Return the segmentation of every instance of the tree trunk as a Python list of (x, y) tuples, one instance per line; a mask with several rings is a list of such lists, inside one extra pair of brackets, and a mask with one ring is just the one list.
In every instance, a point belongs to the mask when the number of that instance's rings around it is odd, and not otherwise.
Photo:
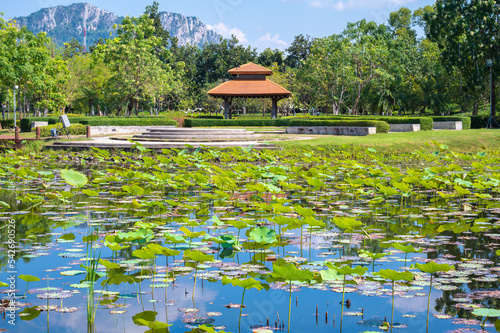
[(473, 104), (473, 110), (472, 115), (474, 116), (478, 115), (479, 103), (480, 102), (476, 101)]
[(130, 117), (132, 114), (133, 107), (134, 105), (133, 101), (129, 101), (128, 106), (128, 116)]
[(43, 117), (47, 117), (48, 113), (49, 112), (47, 107), (44, 107)]

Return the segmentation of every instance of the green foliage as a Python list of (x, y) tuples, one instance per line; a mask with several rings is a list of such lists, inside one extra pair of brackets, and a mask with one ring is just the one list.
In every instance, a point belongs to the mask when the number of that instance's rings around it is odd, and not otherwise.
[(295, 119), (290, 119), (287, 126), (331, 126), (354, 127), (376, 127), (377, 133), (388, 133), (390, 130), (390, 126), (387, 122), (383, 121), (365, 120), (317, 120)]
[(254, 241), (260, 244), (269, 244), (273, 243), (277, 240), (276, 233), (275, 231), (263, 226), (262, 227), (258, 227), (251, 230), (249, 234), (249, 239)]
[(235, 119), (225, 120), (203, 119), (185, 119), (185, 127), (201, 127), (224, 126), (260, 127), (264, 127), (269, 126), (273, 127), (296, 126), (332, 126), (377, 127), (377, 133), (386, 133), (390, 131), (390, 126), (388, 123), (380, 121), (362, 120), (341, 120), (337, 121), (329, 120), (314, 120), (302, 119), (287, 118), (283, 119)]
[(446, 272), (455, 268), (454, 267), (447, 264), (438, 264), (432, 261), (425, 264), (416, 263), (414, 268), (416, 268), (423, 272), (433, 274), (440, 272)]
[(185, 127), (199, 127), (228, 126), (256, 127), (270, 127), (287, 126), (288, 122), (287, 120), (277, 119), (230, 119), (226, 120), (212, 119), (205, 119), (185, 118), (184, 123)]
[[(51, 131), (52, 129), (56, 129), (60, 135), (64, 135), (66, 134), (66, 130), (59, 131), (63, 128), (62, 124), (55, 124), (57, 125), (52, 125), (44, 126), (40, 127), (40, 136), (43, 137), (51, 137)], [(86, 126), (81, 124), (72, 124), (71, 126), (67, 128), (69, 134), (72, 135), (86, 135), (87, 131)]]
[(414, 277), (412, 273), (410, 272), (399, 272), (394, 270), (388, 269), (383, 269), (378, 272), (373, 274), (376, 275), (380, 276), (383, 278), (387, 280), (396, 281), (412, 281)]
[(88, 181), (87, 177), (83, 174), (77, 171), (65, 169), (62, 169), (60, 173), (61, 173), (61, 177), (69, 184), (76, 187), (81, 187), (85, 185)]
[[(48, 122), (49, 125), (57, 123), (58, 119), (59, 118), (49, 117), (38, 117), (34, 118), (26, 117), (20, 120), (20, 128), (21, 132), (30, 132), (31, 130), (31, 122), (36, 121), (37, 121), (44, 122), (42, 121)], [(50, 122), (53, 121), (52, 123)]]

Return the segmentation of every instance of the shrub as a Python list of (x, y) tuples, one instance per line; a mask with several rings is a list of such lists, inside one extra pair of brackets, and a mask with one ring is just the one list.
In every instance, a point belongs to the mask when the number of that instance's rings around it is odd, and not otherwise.
[[(488, 115), (483, 115), (479, 116), (471, 116), (471, 128), (474, 129), (481, 129), (486, 128), (486, 126), (488, 122), (490, 116)], [(494, 117), (494, 118), (499, 125), (500, 123), (500, 116), (499, 116)], [(494, 127), (496, 127), (496, 124), (494, 124)]]
[(54, 124), (58, 121), (58, 118), (48, 117), (27, 117), (20, 120), (20, 126), (21, 132), (31, 132), (31, 122), (36, 121), (44, 121), (49, 123), (49, 126), (51, 123)]
[(289, 119), (289, 126), (328, 126), (363, 127), (376, 127), (377, 133), (388, 133), (390, 129), (390, 125), (385, 121), (371, 120), (320, 120), (298, 119)]
[(284, 119), (298, 119), (321, 120), (372, 120), (383, 121), (389, 124), (420, 124), (421, 131), (427, 131), (433, 129), (433, 122), (432, 118), (428, 117), (407, 117), (385, 116), (358, 116), (341, 115), (337, 116), (331, 116), (313, 117), (309, 116), (288, 117)]
[(224, 119), (224, 116), (220, 115), (198, 115), (194, 116), (190, 116), (186, 118), (197, 119)]
[[(462, 129), (465, 130), (471, 129), (471, 117), (453, 116), (432, 116), (433, 121), (437, 122), (442, 121), (462, 121)], [(485, 125), (486, 127), (486, 122)]]
[[(86, 126), (81, 124), (72, 124), (71, 126), (67, 128), (70, 135), (86, 135)], [(54, 124), (56, 125), (51, 125), (40, 127), (40, 133), (41, 137), (48, 137), (52, 136), (50, 131), (54, 128), (58, 130), (62, 129), (62, 124)], [(60, 132), (60, 135), (65, 135), (66, 131), (64, 130)]]
[[(3, 120), (0, 120), (1, 128), (4, 129), (13, 129), (14, 127), (14, 120), (12, 119), (7, 119)], [(18, 127), (20, 125), (20, 121), (18, 120), (17, 119), (17, 123)]]
[(251, 127), (266, 127), (273, 126), (271, 127), (287, 126), (289, 120), (279, 119), (220, 119), (205, 119), (185, 118), (184, 123), (185, 127), (199, 127), (228, 126)]
[(376, 127), (378, 133), (387, 133), (391, 127), (386, 122), (371, 120), (330, 120), (331, 118), (326, 119), (328, 120), (314, 118), (313, 120), (307, 118), (301, 119), (294, 118), (272, 119), (233, 119), (229, 120), (203, 119), (186, 118), (185, 121), (185, 127), (192, 127), (232, 126), (249, 127), (267, 127), (271, 126), (275, 127), (296, 126), (338, 126), (371, 127)]
[(70, 122), (76, 123), (77, 122), (84, 125), (97, 126), (177, 126), (177, 121), (167, 118), (160, 117), (152, 118), (129, 117), (125, 118), (121, 118), (115, 117), (111, 118), (97, 117), (88, 117), (83, 119), (74, 120), (75, 118), (70, 119)]

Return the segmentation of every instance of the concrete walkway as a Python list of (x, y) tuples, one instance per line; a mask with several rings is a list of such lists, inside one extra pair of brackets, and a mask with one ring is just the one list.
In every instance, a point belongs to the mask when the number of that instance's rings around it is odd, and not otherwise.
[[(207, 147), (222, 148), (235, 147), (250, 148), (258, 150), (265, 149), (281, 150), (281, 147), (278, 147), (272, 144), (267, 144), (261, 141), (239, 141), (235, 140), (220, 142), (198, 142), (194, 141), (188, 142), (176, 142), (162, 141), (158, 142), (154, 141), (143, 141), (135, 139), (135, 141), (141, 143), (146, 148), (155, 150), (168, 149), (184, 149), (188, 145), (194, 148), (198, 148), (202, 146)], [(126, 141), (126, 138), (119, 138), (119, 139), (111, 137), (99, 137), (84, 141), (68, 141), (64, 142), (56, 141), (51, 145), (45, 147), (52, 149), (77, 150), (89, 149), (92, 147), (103, 149), (130, 150), (132, 143)]]

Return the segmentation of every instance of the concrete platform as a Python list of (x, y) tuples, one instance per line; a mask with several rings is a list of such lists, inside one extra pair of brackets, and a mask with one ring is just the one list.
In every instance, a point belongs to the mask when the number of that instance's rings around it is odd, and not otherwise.
[(244, 129), (222, 129), (200, 128), (148, 128), (146, 131), (139, 135), (135, 135), (133, 138), (137, 140), (151, 140), (151, 139), (167, 141), (190, 140), (199, 140), (208, 141), (212, 140), (216, 141), (232, 139), (238, 140), (239, 139), (255, 139), (255, 133)]
[(462, 121), (444, 121), (442, 122), (437, 121), (433, 122), (433, 129), (436, 130), (456, 130), (461, 131), (463, 127)]
[(419, 124), (390, 124), (390, 132), (417, 132), (421, 130), (421, 125)]
[[(188, 142), (151, 142), (136, 140), (134, 140), (141, 143), (145, 148), (160, 151), (163, 149), (185, 149), (188, 145), (194, 147), (190, 149), (196, 149), (200, 147), (223, 148), (237, 147), (246, 148), (251, 148), (257, 150), (281, 150), (283, 148), (257, 141), (250, 141), (240, 142), (236, 141), (214, 142), (196, 142), (192, 141)], [(44, 148), (48, 149), (73, 150), (83, 150), (90, 149), (93, 147), (101, 149), (118, 150), (131, 151), (132, 143), (122, 140), (114, 140), (113, 138), (105, 137), (101, 137), (86, 141), (77, 141), (55, 142), (51, 145)]]
[(305, 127), (297, 126), (292, 127), (287, 127), (287, 134), (295, 134), (330, 135), (357, 136), (364, 136), (372, 134), (376, 134), (376, 127), (355, 127), (333, 126), (309, 126)]

